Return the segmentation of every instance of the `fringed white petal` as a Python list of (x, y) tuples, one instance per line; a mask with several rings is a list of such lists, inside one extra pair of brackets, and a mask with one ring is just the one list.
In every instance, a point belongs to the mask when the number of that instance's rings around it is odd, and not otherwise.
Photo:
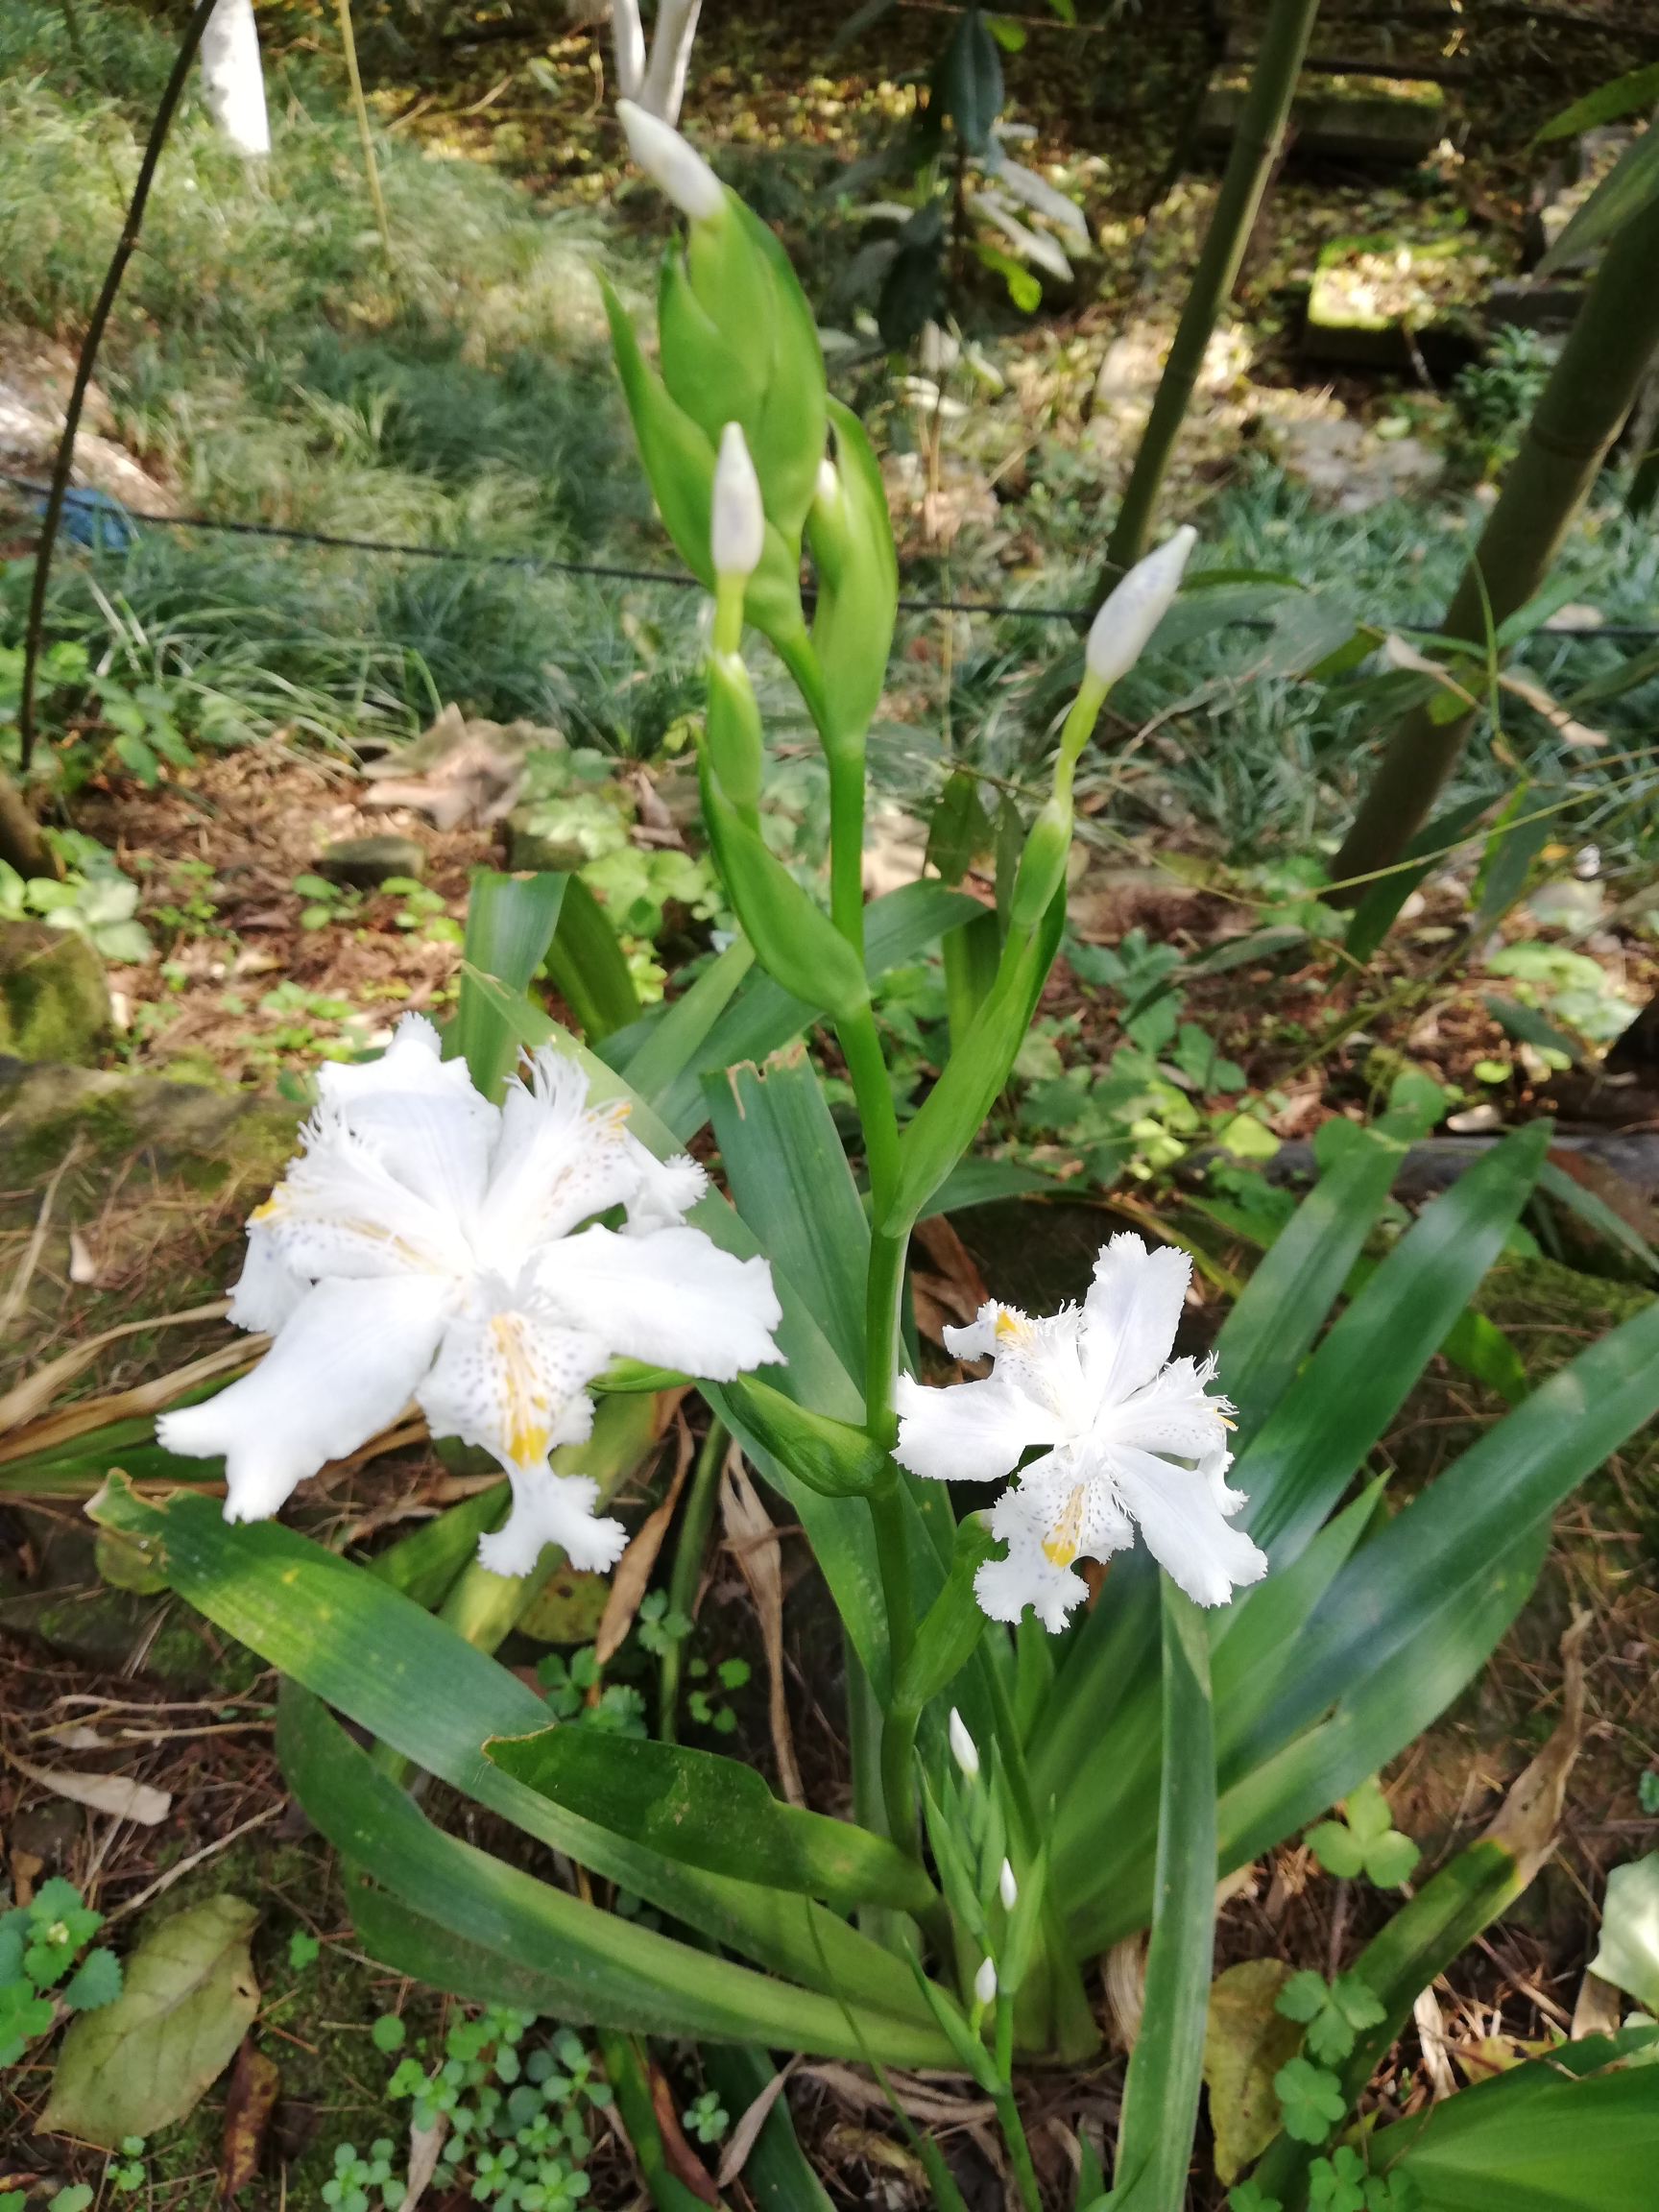
[(599, 1484), (590, 1477), (561, 1477), (546, 1467), (535, 1472), (515, 1472), (512, 1477), (513, 1507), (501, 1530), (481, 1537), (477, 1555), (487, 1570), (503, 1576), (529, 1575), (546, 1544), (561, 1546), (573, 1567), (604, 1572), (613, 1566), (626, 1547), (627, 1531), (617, 1520), (594, 1518)]
[(1207, 1477), (1138, 1452), (1114, 1452), (1114, 1474), (1121, 1500), (1137, 1523), (1149, 1551), (1188, 1597), (1200, 1605), (1214, 1606), (1228, 1603), (1235, 1588), (1253, 1584), (1268, 1573), (1268, 1559), (1244, 1533), (1231, 1527), (1217, 1507)]
[(1051, 1422), (1045, 1435), (1037, 1409), (1003, 1382), (999, 1372), (988, 1379), (937, 1388), (923, 1387), (904, 1375), (897, 1379), (895, 1406), (899, 1416), (899, 1436), (894, 1455), (900, 1465), (917, 1476), (945, 1480), (991, 1480), (1011, 1473), (1028, 1444), (1058, 1441)]
[(459, 1283), (472, 1271), (472, 1254), (460, 1220), (412, 1191), (373, 1149), (354, 1137), (334, 1113), (320, 1113), (304, 1132), (306, 1149), (252, 1221), (262, 1227), (290, 1271), (306, 1279), (395, 1277), (410, 1274), (438, 1274)]
[(247, 1249), (242, 1273), (231, 1289), (228, 1316), (233, 1325), (246, 1330), (276, 1334), (291, 1316), (309, 1288), (309, 1279), (296, 1275), (285, 1262), (263, 1223), (255, 1221), (249, 1225)]
[(397, 1280), (320, 1283), (306, 1293), (270, 1350), (252, 1372), (208, 1401), (160, 1416), (156, 1431), (164, 1448), (190, 1456), (226, 1455), (228, 1491), (224, 1517), (232, 1521), (263, 1518), (276, 1511), (297, 1484), (331, 1459), (347, 1455), (397, 1419), (431, 1362), (452, 1303), (452, 1291), (434, 1278)]
[(1057, 1564), (1045, 1552), (1041, 1528), (1022, 1507), (1018, 1492), (1011, 1492), (998, 1502), (992, 1514), (992, 1532), (1008, 1545), (1004, 1559), (983, 1561), (974, 1574), (976, 1602), (989, 1618), (1017, 1624), (1028, 1603), (1050, 1634), (1063, 1631), (1069, 1613), (1088, 1597), (1087, 1583), (1069, 1566)]
[(481, 1306), (459, 1316), (447, 1331), (438, 1358), (417, 1395), (434, 1435), (453, 1435), (491, 1452), (509, 1472), (541, 1469), (557, 1443), (583, 1441), (591, 1430), (591, 1407), (584, 1387), (607, 1363), (610, 1354), (602, 1337), (557, 1326), (546, 1317), (502, 1299), (492, 1310)]
[(1116, 1404), (1154, 1379), (1169, 1358), (1192, 1265), (1188, 1254), (1168, 1245), (1149, 1252), (1140, 1238), (1128, 1232), (1113, 1238), (1096, 1262), (1094, 1280), (1084, 1305), (1083, 1357), (1097, 1404)]
[(588, 1109), (589, 1077), (578, 1064), (542, 1048), (529, 1062), (530, 1084), (510, 1084), (502, 1111), (501, 1131), (478, 1232), (479, 1257), (512, 1280), (538, 1245), (565, 1237), (588, 1219), (636, 1196), (639, 1175), (629, 1151), (622, 1105)]
[(709, 1380), (730, 1381), (739, 1372), (781, 1361), (771, 1333), (781, 1324), (781, 1310), (764, 1260), (739, 1260), (718, 1248), (700, 1229), (673, 1228), (628, 1238), (596, 1226), (544, 1248), (537, 1259), (535, 1277), (539, 1292), (565, 1325), (590, 1330), (617, 1354)]
[(676, 1155), (661, 1162), (630, 1132), (625, 1135), (625, 1152), (639, 1180), (635, 1194), (626, 1202), (629, 1234), (648, 1233), (654, 1229), (682, 1226), (684, 1215), (707, 1193), (708, 1178), (704, 1167), (688, 1155)]

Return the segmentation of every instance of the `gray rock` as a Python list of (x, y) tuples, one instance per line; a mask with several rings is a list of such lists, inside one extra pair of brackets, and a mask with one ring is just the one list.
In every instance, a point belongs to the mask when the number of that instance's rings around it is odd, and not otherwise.
[(111, 1030), (110, 1005), (101, 959), (89, 941), (76, 932), (56, 930), (33, 921), (0, 923), (0, 1052), (21, 1060), (86, 1063), (96, 1058)]
[(425, 848), (413, 839), (393, 834), (386, 834), (335, 841), (325, 849), (316, 871), (326, 879), (355, 888), (373, 890), (390, 877), (422, 878), (426, 863)]

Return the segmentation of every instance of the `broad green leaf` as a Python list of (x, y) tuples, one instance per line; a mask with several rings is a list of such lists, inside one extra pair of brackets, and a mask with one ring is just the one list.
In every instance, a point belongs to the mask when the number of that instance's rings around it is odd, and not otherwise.
[(1404, 1663), (1432, 1618), (1527, 1532), (1540, 1527), (1566, 1494), (1659, 1408), (1659, 1309), (1658, 1305), (1645, 1310), (1583, 1352), (1479, 1441), (1350, 1559), (1302, 1632), (1296, 1667), (1252, 1739), (1259, 1755), (1272, 1750), (1393, 1661)]
[(546, 969), (590, 1044), (636, 1022), (640, 1011), (637, 994), (625, 956), (606, 914), (581, 877), (570, 877), (567, 883), (557, 929), (546, 954)]
[(1247, 1445), (1282, 1398), (1336, 1299), (1386, 1198), (1405, 1153), (1403, 1144), (1373, 1130), (1324, 1173), (1256, 1269), (1224, 1324), (1216, 1343), (1222, 1386), (1235, 1403), (1241, 1445)]
[[(682, 1144), (696, 1133), (708, 1116), (699, 1077), (705, 1072), (749, 1061), (758, 1064), (793, 1040), (814, 1021), (816, 1007), (791, 996), (765, 974), (752, 975), (684, 1070), (656, 1104), (661, 1117)], [(931, 880), (908, 884), (873, 902), (865, 910), (865, 965), (872, 979), (913, 959), (931, 941), (983, 910), (969, 897)]]
[(475, 1555), (479, 1538), (498, 1527), (510, 1505), (510, 1487), (504, 1477), (500, 1482), (460, 1501), (394, 1544), (367, 1563), (369, 1572), (429, 1611), (437, 1608), (468, 1561)]
[(65, 2034), (40, 2127), (112, 2150), (128, 2135), (147, 2135), (188, 2115), (231, 2058), (258, 2009), (259, 1991), (248, 1950), (258, 1909), (234, 1895), (221, 1894), (179, 1912), (153, 1933), (126, 1961), (124, 1992), (112, 2002), (75, 2016)]
[[(761, 1975), (595, 1908), (430, 1825), (408, 1795), (361, 1752), (315, 1696), (285, 1683), (278, 1718), (278, 1755), (307, 1814), (341, 1853), (411, 1911), (476, 1950), (514, 1963), (541, 1986), (538, 2008), (579, 2022), (592, 2021), (654, 2033), (736, 2039), (760, 2032), (783, 2043), (854, 2056), (858, 2047), (848, 2011), (867, 2034), (885, 2041), (900, 2024)], [(937, 2047), (926, 2028), (899, 2029), (897, 2040)]]
[(828, 1973), (852, 2001), (893, 2002), (912, 2016), (917, 2007), (902, 1967), (832, 1915), (736, 1880), (687, 1869), (563, 1812), (493, 1767), (480, 1750), (486, 1736), (528, 1734), (547, 1724), (546, 1706), (517, 1677), (379, 1580), (276, 1523), (226, 1524), (213, 1500), (176, 1497), (162, 1510), (142, 1504), (113, 1477), (94, 1515), (103, 1525), (133, 1528), (162, 1545), (173, 1587), (200, 1611), (400, 1754), (567, 1855), (712, 1937), (795, 1978), (815, 1983)]
[(1659, 1271), (1659, 1256), (1636, 1229), (1623, 1219), (1607, 1203), (1548, 1159), (1539, 1171), (1539, 1186), (1552, 1200), (1566, 1207), (1606, 1240), (1642, 1262), (1650, 1272)]
[[(691, 1064), (754, 963), (754, 949), (746, 940), (737, 939), (650, 1025), (637, 1048), (625, 1059), (609, 1049), (601, 1055), (627, 1076), (633, 1088), (657, 1107), (678, 1076)], [(619, 1040), (615, 1034), (604, 1042), (613, 1048)]]
[(1502, 1396), (1510, 1407), (1517, 1407), (1528, 1394), (1530, 1383), (1523, 1360), (1510, 1338), (1486, 1316), (1471, 1308), (1459, 1315), (1438, 1348), (1444, 1358)]
[[(480, 868), (470, 879), (463, 954), (464, 966), (492, 977), (509, 996), (522, 997), (540, 968), (559, 926), (571, 878), (563, 874), (505, 875)], [(464, 974), (455, 1018), (445, 1040), (445, 1056), (465, 1058), (476, 1089), (498, 1102), (520, 1046), (492, 997), (469, 988)]]
[(975, 1571), (994, 1552), (996, 1546), (980, 1515), (969, 1514), (955, 1529), (952, 1560), (944, 1585), (921, 1621), (912, 1648), (894, 1689), (894, 1706), (917, 1714), (954, 1680), (979, 1645), (986, 1623), (974, 1590)]
[(739, 1864), (747, 1880), (771, 1887), (822, 1898), (844, 1911), (871, 1902), (925, 1913), (936, 1896), (921, 1866), (891, 1843), (859, 1827), (781, 1803), (754, 1768), (715, 1754), (675, 1745), (552, 1725), (532, 1736), (490, 1739), (485, 1753), (504, 1771), (578, 1815), (684, 1863), (720, 1873)]
[(1651, 2212), (1659, 2073), (1651, 2063), (1627, 2063), (1574, 2080), (1578, 2065), (1618, 2060), (1623, 2036), (1566, 2045), (1556, 2056), (1522, 2065), (1371, 2135), (1367, 2148), (1372, 2170), (1401, 2173), (1414, 2185), (1416, 2212)]
[(1659, 134), (1650, 129), (1634, 139), (1612, 169), (1578, 208), (1539, 263), (1534, 273), (1538, 277), (1550, 276), (1576, 258), (1608, 240), (1628, 224), (1645, 217), (1659, 194)]
[(1444, 856), (1465, 837), (1490, 803), (1483, 798), (1449, 809), (1423, 828), (1403, 849), (1400, 863), (1368, 886), (1356, 906), (1344, 939), (1344, 949), (1356, 961), (1368, 962), (1391, 927), (1407, 899)]
[(1534, 146), (1572, 137), (1651, 105), (1659, 98), (1659, 63), (1653, 63), (1615, 78), (1575, 102), (1548, 121), (1534, 135)]
[(775, 1265), (790, 1278), (851, 1376), (862, 1378), (864, 1365), (864, 1300), (870, 1243), (869, 1226), (838, 1133), (824, 1097), (821, 1083), (802, 1046), (775, 1055), (759, 1068), (744, 1064), (704, 1078), (705, 1096), (733, 1202)]
[(1063, 894), (1058, 895), (1023, 948), (1006, 947), (998, 978), (959, 1049), (953, 1051), (943, 1075), (901, 1137), (899, 1182), (883, 1226), (891, 1232), (906, 1232), (971, 1143), (1006, 1081), (1057, 950), (1065, 922)]
[[(1231, 1479), (1250, 1499), (1242, 1523), (1277, 1563), (1295, 1556), (1326, 1517), (1497, 1257), (1532, 1187), (1551, 1131), (1546, 1122), (1514, 1132), (1429, 1206), (1353, 1300), (1237, 1462)], [(1278, 1241), (1264, 1267), (1297, 1226), (1294, 1220)]]
[(971, 862), (993, 848), (994, 829), (979, 795), (979, 779), (966, 770), (958, 770), (949, 778), (930, 816), (926, 859), (947, 885), (957, 886)]
[(1215, 1848), (1214, 1766), (1208, 1644), (1200, 1610), (1165, 1575), (1161, 1576), (1164, 1681), (1163, 1737), (1165, 1749), (1160, 1803), (1154, 1908), (1140, 2036), (1129, 2057), (1117, 2153), (1114, 2195), (1152, 2212), (1177, 2212), (1185, 2198), (1202, 2072), (1214, 1939)]
[(1598, 1952), (1588, 1971), (1631, 1995), (1648, 2013), (1659, 2014), (1659, 1852), (1614, 1869), (1607, 1877)]
[(978, 9), (971, 7), (960, 18), (935, 71), (931, 94), (941, 115), (949, 115), (962, 143), (971, 153), (984, 153), (992, 145), (992, 128), (1003, 105), (1003, 78), (997, 45)]

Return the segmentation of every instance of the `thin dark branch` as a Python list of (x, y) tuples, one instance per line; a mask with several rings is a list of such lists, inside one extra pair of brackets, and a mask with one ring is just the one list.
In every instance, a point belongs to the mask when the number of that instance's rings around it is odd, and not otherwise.
[(35, 697), (51, 560), (73, 463), (76, 436), (104, 331), (137, 240), (156, 170), (196, 51), (217, 0), (197, 0), (155, 118), (123, 228), (82, 345), (46, 505), (35, 565), (18, 713), (21, 774), (28, 775), (35, 736)]

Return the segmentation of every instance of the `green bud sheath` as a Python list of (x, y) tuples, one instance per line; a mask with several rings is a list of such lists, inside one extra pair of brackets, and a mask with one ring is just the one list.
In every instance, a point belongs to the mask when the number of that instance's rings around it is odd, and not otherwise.
[(736, 815), (753, 830), (757, 830), (757, 809), (763, 756), (762, 722), (745, 663), (737, 653), (715, 650), (708, 658), (707, 746), (712, 770)]
[(1022, 936), (1031, 931), (1064, 884), (1071, 837), (1072, 810), (1069, 787), (1063, 797), (1058, 791), (1046, 804), (1033, 826), (1021, 858), (1011, 903), (1010, 920), (1012, 931)]
[(859, 745), (879, 700), (891, 645), (897, 599), (897, 566), (880, 471), (856, 417), (833, 399), (828, 408), (836, 446), (838, 493), (830, 498), (814, 498), (807, 519), (807, 538), (821, 577), (811, 639), (823, 673), (827, 719), (820, 724), (826, 745), (830, 751)]
[(660, 360), (663, 381), (672, 397), (717, 447), (724, 424), (734, 420), (741, 425), (752, 455), (761, 421), (774, 349), (744, 348), (717, 324), (693, 290), (679, 246), (671, 242), (662, 258), (659, 288)]

